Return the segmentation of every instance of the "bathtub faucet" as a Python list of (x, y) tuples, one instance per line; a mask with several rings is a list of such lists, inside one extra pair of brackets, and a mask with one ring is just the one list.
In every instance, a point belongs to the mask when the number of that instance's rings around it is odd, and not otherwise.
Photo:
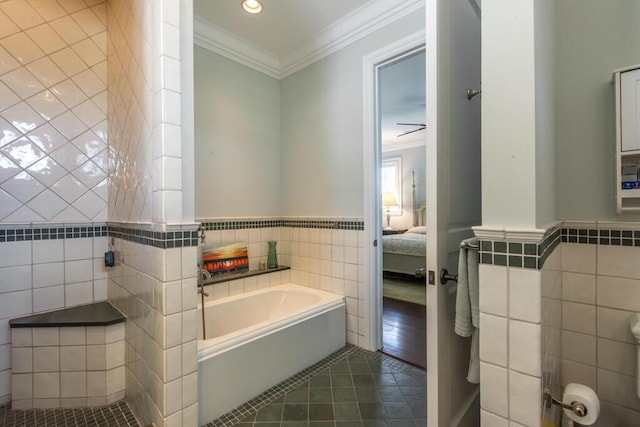
[(201, 294), (206, 297), (210, 296), (208, 294), (204, 292), (204, 281), (207, 280), (211, 280), (212, 278), (210, 274), (207, 270), (203, 269), (201, 265), (199, 263), (198, 266), (198, 279), (197, 277), (198, 294)]

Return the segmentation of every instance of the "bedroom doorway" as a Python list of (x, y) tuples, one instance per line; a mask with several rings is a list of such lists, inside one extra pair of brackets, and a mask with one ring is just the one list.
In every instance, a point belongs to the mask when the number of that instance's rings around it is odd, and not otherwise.
[[(411, 316), (408, 322), (421, 325), (413, 329), (404, 325), (407, 310), (383, 303), (383, 238), (391, 239), (407, 232), (420, 219), (420, 214), (413, 215), (419, 204), (425, 202), (426, 189), (424, 132), (425, 114), (424, 65), (417, 62), (427, 62), (424, 55), (426, 32), (420, 31), (383, 48), (365, 57), (363, 61), (364, 103), (363, 131), (365, 144), (364, 154), (365, 178), (365, 223), (373, 225), (365, 229), (366, 238), (373, 245), (366, 245), (365, 262), (365, 282), (368, 283), (364, 313), (368, 321), (363, 327), (368, 331), (365, 346), (371, 350), (383, 350), (383, 308), (387, 309), (387, 337), (396, 340), (397, 350), (420, 349), (419, 354), (412, 357), (408, 362), (425, 368), (425, 356), (420, 355), (426, 347), (426, 331), (422, 330), (426, 324), (423, 313)], [(387, 280), (404, 285), (416, 269), (426, 267), (424, 256), (418, 259), (417, 268), (403, 262), (399, 254), (396, 260), (392, 260), (393, 270)], [(422, 74), (423, 82), (415, 82), (416, 88), (409, 84), (408, 74), (416, 73), (411, 64)], [(403, 159), (403, 150), (422, 152), (421, 159)], [(395, 290), (388, 286), (387, 293), (401, 293), (403, 289), (398, 286)], [(395, 140), (396, 146), (383, 145), (384, 139)], [(386, 351), (393, 351), (391, 343), (385, 343)], [(393, 202), (388, 204), (389, 194), (382, 193), (392, 193)], [(407, 337), (407, 331), (414, 331), (414, 337)], [(427, 308), (420, 304), (415, 304), (424, 312)], [(388, 87), (384, 92), (380, 90), (383, 83)], [(398, 300), (398, 295), (386, 301)]]
[(428, 237), (426, 242), (427, 304), (426, 314), (427, 388), (427, 426), (474, 426), (480, 424), (479, 387), (465, 380), (470, 358), (470, 339), (456, 336), (453, 325), (457, 287), (454, 282), (438, 276), (446, 269), (456, 273), (461, 240), (473, 236), (472, 227), (481, 223), (481, 160), (480, 97), (468, 98), (469, 89), (481, 88), (481, 13), (479, 0), (435, 0), (426, 4), (426, 30), (385, 47), (363, 58), (363, 119), (365, 190), (365, 243), (364, 305), (362, 312), (367, 323), (359, 324), (364, 339), (358, 343), (371, 350), (380, 350), (382, 346), (382, 228), (386, 223), (386, 210), (382, 210), (381, 175), (380, 166), (382, 159), (380, 118), (377, 112), (378, 67), (396, 61), (422, 47), (426, 49), (426, 153), (425, 157)]
[(380, 171), (380, 193), (382, 198), (383, 220), (380, 226), (382, 230), (382, 244), (378, 246), (382, 253), (381, 279), (382, 293), (382, 352), (420, 368), (426, 369), (426, 279), (416, 275), (416, 271), (426, 267), (426, 192), (425, 181), (426, 135), (425, 128), (426, 64), (424, 47), (418, 47), (403, 53), (378, 66), (377, 109), (379, 132), (376, 144), (380, 144), (381, 156), (378, 167)]

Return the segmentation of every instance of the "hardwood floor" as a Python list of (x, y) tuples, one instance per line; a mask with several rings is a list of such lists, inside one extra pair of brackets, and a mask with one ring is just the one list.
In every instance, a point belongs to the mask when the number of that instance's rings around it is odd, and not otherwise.
[(383, 300), (383, 345), (382, 352), (421, 368), (426, 369), (426, 307), (419, 304), (411, 303), (384, 297)]

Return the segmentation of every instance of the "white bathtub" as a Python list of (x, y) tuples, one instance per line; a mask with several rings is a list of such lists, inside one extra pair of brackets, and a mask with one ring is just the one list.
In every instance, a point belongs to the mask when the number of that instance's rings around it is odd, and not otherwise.
[(286, 284), (205, 303), (206, 339), (202, 339), (202, 323), (199, 315), (198, 372), (199, 426), (212, 421), (294, 374), (311, 365), (344, 346), (346, 342), (345, 305), (343, 296), (292, 284)]

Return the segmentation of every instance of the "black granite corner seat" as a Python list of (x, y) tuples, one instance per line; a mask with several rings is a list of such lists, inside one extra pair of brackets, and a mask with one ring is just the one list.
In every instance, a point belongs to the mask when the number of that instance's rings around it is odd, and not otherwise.
[(12, 319), (8, 322), (11, 328), (59, 327), (88, 326), (107, 326), (124, 322), (126, 317), (107, 301), (100, 302), (68, 308)]

